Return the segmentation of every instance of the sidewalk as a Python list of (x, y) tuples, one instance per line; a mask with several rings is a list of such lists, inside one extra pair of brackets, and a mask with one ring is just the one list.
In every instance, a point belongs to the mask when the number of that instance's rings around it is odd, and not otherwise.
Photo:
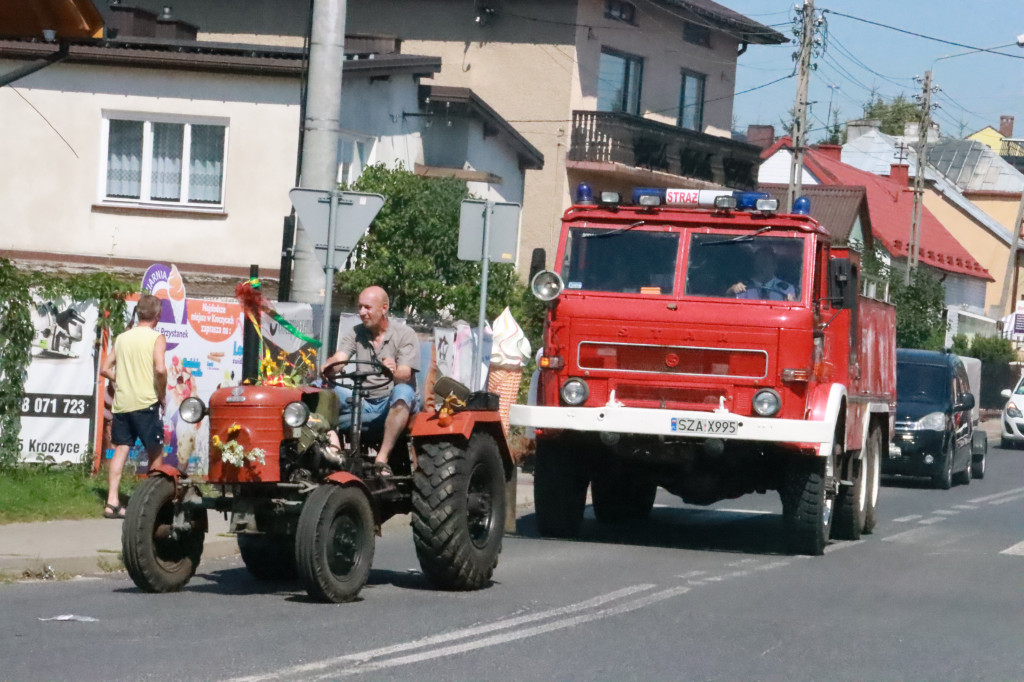
[[(26, 574), (33, 577), (100, 574), (123, 569), (120, 560), (122, 522), (100, 518), (94, 519), (57, 521), (0, 525), (0, 578), (19, 578)], [(205, 541), (203, 559), (231, 556), (238, 553), (235, 536), (228, 533), (229, 523), (220, 512), (208, 511), (209, 527)], [(533, 477), (520, 472), (517, 480), (516, 508), (517, 516), (530, 511), (533, 505)], [(392, 527), (409, 525), (409, 516), (404, 515), (393, 518), (384, 524), (384, 534)]]

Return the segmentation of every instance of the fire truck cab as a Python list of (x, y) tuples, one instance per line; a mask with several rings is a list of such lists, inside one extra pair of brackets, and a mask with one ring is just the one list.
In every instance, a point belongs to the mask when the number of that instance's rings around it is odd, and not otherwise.
[(578, 534), (589, 486), (595, 515), (602, 522), (642, 519), (650, 513), (658, 486), (690, 503), (704, 505), (754, 492), (778, 491), (782, 500), (786, 544), (791, 553), (822, 554), (830, 538), (855, 539), (875, 526), (881, 456), (891, 438), (895, 400), (895, 310), (890, 304), (859, 294), (859, 254), (847, 245), (834, 244), (802, 198), (792, 214), (777, 213), (777, 201), (762, 193), (660, 189), (635, 190), (631, 205), (612, 192), (598, 198), (583, 184), (572, 207), (565, 211), (554, 269), (537, 272), (531, 283), (535, 295), (548, 303), (535, 404), (512, 407), (511, 423), (534, 428), (537, 441), (535, 496), (538, 527), (543, 535), (566, 537)]

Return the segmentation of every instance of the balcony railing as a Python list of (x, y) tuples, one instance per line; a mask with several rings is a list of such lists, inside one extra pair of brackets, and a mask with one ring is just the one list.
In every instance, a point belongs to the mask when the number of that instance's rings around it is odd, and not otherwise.
[(616, 163), (638, 168), (643, 168), (701, 180), (736, 189), (753, 189), (756, 185), (756, 170), (760, 160), (760, 149), (754, 145), (692, 131), (631, 115), (614, 112), (574, 111), (572, 137), (568, 158), (572, 161)]
[(1018, 170), (1024, 172), (1024, 140), (1007, 138), (1002, 140), (1000, 148), (1000, 156)]

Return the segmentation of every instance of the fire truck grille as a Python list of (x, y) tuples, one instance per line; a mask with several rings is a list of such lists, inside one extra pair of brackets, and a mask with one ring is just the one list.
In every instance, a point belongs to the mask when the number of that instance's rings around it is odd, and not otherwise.
[(756, 350), (675, 346), (663, 346), (584, 342), (579, 345), (578, 365), (581, 369), (600, 370), (616, 372), (637, 372), (760, 379), (766, 376), (768, 357), (766, 351)]
[(721, 396), (726, 395), (722, 389), (702, 388), (679, 388), (654, 386), (643, 384), (625, 384), (621, 383), (616, 386), (616, 399), (632, 407), (666, 408), (700, 410), (712, 410), (719, 407)]

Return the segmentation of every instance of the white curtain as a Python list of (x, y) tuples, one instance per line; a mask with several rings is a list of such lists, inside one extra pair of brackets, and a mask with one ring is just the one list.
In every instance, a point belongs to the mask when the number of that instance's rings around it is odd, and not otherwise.
[(189, 175), (189, 201), (203, 203), (220, 203), (222, 199), (222, 182), (225, 128), (221, 126), (205, 125), (191, 125), (191, 143)]
[(184, 124), (153, 123), (153, 151), (150, 198), (154, 200), (177, 201), (181, 199), (181, 189), (182, 160), (184, 136)]
[(109, 120), (106, 195), (110, 197), (129, 198), (140, 199), (143, 137), (143, 121)]

